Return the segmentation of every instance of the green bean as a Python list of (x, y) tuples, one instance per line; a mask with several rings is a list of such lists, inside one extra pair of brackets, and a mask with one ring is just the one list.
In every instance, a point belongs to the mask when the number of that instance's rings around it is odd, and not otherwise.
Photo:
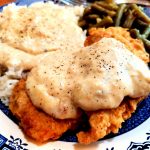
[(133, 11), (132, 10), (128, 10), (127, 12), (127, 16), (123, 25), (124, 28), (131, 28), (132, 25), (136, 17), (133, 15)]
[(91, 7), (89, 7), (91, 6), (87, 7), (84, 9), (83, 16), (88, 15), (92, 13)]
[(139, 7), (135, 4), (133, 4), (130, 6), (134, 9), (137, 16), (138, 17), (142, 20), (148, 23), (150, 23), (150, 19)]
[(147, 52), (150, 53), (150, 41), (146, 39), (142, 39), (143, 42), (145, 47), (146, 47)]
[(121, 19), (123, 15), (123, 13), (126, 7), (126, 4), (121, 4), (118, 10), (116, 15), (115, 26), (119, 26), (121, 21)]
[(137, 19), (137, 24), (139, 24), (139, 26), (147, 27), (149, 25), (143, 21), (139, 19)]
[(102, 19), (100, 17), (96, 19), (97, 24), (98, 23), (102, 21)]
[(109, 16), (108, 16), (103, 19), (103, 20), (96, 24), (96, 27), (105, 27), (112, 24), (113, 22), (112, 18)]
[(144, 39), (145, 37), (147, 39), (150, 34), (150, 25), (148, 25), (145, 29), (142, 35)]
[(140, 34), (140, 31), (138, 29), (134, 29), (130, 30), (131, 36), (136, 37), (134, 38), (144, 39), (148, 38), (148, 37), (150, 34), (150, 25), (148, 26), (147, 27), (144, 31), (143, 34)]
[(96, 27), (96, 24), (89, 23), (88, 25), (89, 29), (93, 27)]
[(109, 10), (117, 10), (118, 8), (118, 6), (114, 3), (107, 3), (103, 1), (98, 1), (94, 3), (98, 4), (100, 6)]
[(131, 36), (135, 38), (141, 39), (142, 37), (139, 30), (137, 29), (131, 29), (130, 32)]
[(147, 33), (150, 33), (150, 28), (147, 28), (145, 31), (145, 35), (143, 34), (141, 35), (139, 30), (135, 29), (130, 30), (131, 36), (133, 37), (134, 35), (134, 38), (137, 38), (142, 40), (144, 44), (144, 45), (148, 51), (149, 49), (150, 51), (150, 41), (146, 39), (147, 34), (150, 35)]
[(150, 36), (150, 19), (142, 10), (142, 8), (141, 8), (135, 4), (124, 4), (118, 5), (111, 0), (103, 0), (93, 1), (91, 0), (91, 2), (95, 2), (89, 6), (85, 8), (83, 16), (82, 16), (78, 22), (79, 26), (80, 26), (84, 29), (88, 29), (87, 30), (92, 27), (108, 27), (113, 25), (114, 26), (120, 26), (126, 28), (128, 28), (132, 37), (137, 38), (142, 40), (146, 48), (150, 49), (150, 41), (146, 38), (149, 38)]
[(91, 6), (91, 8), (101, 13), (103, 13), (107, 14), (112, 17), (116, 15), (116, 12), (115, 11), (111, 11), (100, 6), (95, 3), (94, 2)]
[(87, 18), (93, 20), (97, 20), (95, 19), (99, 18), (99, 15), (95, 14), (91, 14), (86, 17)]
[(114, 0), (105, 0), (106, 3), (113, 3)]
[(87, 24), (88, 23), (84, 20), (80, 20), (78, 23), (79, 26), (81, 27), (85, 27)]

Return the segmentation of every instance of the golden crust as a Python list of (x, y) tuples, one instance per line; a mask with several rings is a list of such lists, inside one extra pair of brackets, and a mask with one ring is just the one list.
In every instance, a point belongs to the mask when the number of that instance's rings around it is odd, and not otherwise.
[(78, 139), (79, 143), (88, 144), (89, 144), (98, 140), (102, 138), (108, 134), (112, 132), (116, 134), (121, 127), (122, 122), (131, 117), (131, 114), (136, 110), (137, 104), (144, 98), (140, 98), (138, 99), (126, 99), (122, 102), (120, 106), (114, 109), (102, 110), (97, 111), (95, 112), (91, 112), (87, 115), (89, 115), (89, 122), (91, 127), (89, 131), (85, 132), (82, 131), (77, 134)]
[(20, 122), (20, 126), (28, 136), (34, 139), (39, 142), (44, 142), (50, 139), (50, 140), (54, 140), (57, 139), (65, 132), (69, 129), (73, 128), (75, 125), (77, 121), (75, 120), (69, 119), (71, 120), (57, 120), (50, 116), (33, 106), (26, 92), (25, 87), (25, 80), (20, 80), (13, 90), (10, 100), (9, 107), (13, 114), (18, 118)]

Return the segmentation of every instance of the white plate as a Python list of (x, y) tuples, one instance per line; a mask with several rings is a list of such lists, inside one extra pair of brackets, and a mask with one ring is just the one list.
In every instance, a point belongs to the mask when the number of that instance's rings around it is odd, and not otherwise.
[[(14, 119), (11, 114), (7, 107), (5, 107), (0, 101), (0, 150), (150, 150), (150, 97), (147, 98), (147, 99), (140, 104), (136, 112), (129, 120), (124, 123), (122, 128), (117, 135), (110, 135), (106, 138), (90, 145), (82, 145), (75, 142), (55, 141), (57, 142), (48, 142), (42, 145), (38, 145), (31, 141), (26, 137), (25, 136), (22, 131), (16, 123), (14, 123)], [(36, 1), (42, 1), (40, 0), (17, 0), (16, 4), (19, 5), (28, 5)], [(71, 140), (72, 136), (68, 135), (67, 137), (64, 137), (61, 139), (65, 140), (66, 138)]]

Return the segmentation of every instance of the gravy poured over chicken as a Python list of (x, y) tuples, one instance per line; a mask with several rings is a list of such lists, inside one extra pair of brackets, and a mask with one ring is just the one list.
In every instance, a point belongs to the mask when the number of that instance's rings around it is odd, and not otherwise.
[(60, 53), (48, 55), (40, 64), (32, 70), (27, 79), (26, 85), (30, 98), (34, 105), (42, 109), (49, 114), (55, 117), (60, 119), (75, 118), (78, 116), (78, 108), (81, 108), (86, 111), (93, 111), (101, 109), (109, 109), (118, 107), (126, 95), (134, 98), (148, 95), (150, 91), (150, 72), (148, 68), (144, 62), (125, 48), (125, 46), (120, 42), (112, 38), (104, 38), (96, 43), (90, 46), (83, 48), (77, 52), (73, 53)]

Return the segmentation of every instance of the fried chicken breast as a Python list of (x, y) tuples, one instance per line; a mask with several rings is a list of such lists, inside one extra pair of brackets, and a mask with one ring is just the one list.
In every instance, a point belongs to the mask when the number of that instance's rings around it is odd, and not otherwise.
[(78, 120), (58, 120), (48, 115), (42, 111), (36, 108), (31, 102), (26, 92), (25, 85), (25, 80), (21, 79), (23, 80), (20, 80), (13, 90), (13, 92), (10, 98), (10, 100), (9, 107), (13, 114), (18, 118), (20, 122), (19, 124), (25, 133), (27, 135), (38, 142), (44, 142), (48, 140), (53, 140), (57, 139), (65, 132), (69, 129), (73, 128), (75, 125), (77, 121)]
[[(47, 114), (33, 105), (27, 93), (27, 90), (25, 84), (26, 81), (22, 79), (15, 87), (12, 94), (10, 98), (10, 102), (9, 107), (13, 114), (18, 118), (20, 122), (20, 126), (28, 136), (36, 140), (36, 141), (43, 142), (49, 140), (53, 140), (57, 139), (65, 132), (70, 129), (78, 127), (76, 126), (81, 124), (78, 119), (56, 119)], [(79, 143), (85, 144), (89, 144), (98, 140), (102, 138), (110, 133), (117, 133), (120, 128), (122, 127), (122, 123), (126, 120), (131, 117), (132, 113), (136, 110), (138, 103), (146, 97), (135, 98), (131, 98), (125, 97), (121, 104), (117, 108), (109, 109), (103, 109), (95, 111), (85, 111), (87, 116), (90, 127), (88, 131), (80, 131), (77, 136)], [(128, 42), (123, 38), (123, 34), (127, 32), (125, 29), (116, 28), (112, 29), (112, 34), (109, 35), (107, 29), (100, 29), (91, 31), (91, 35), (87, 39), (85, 43), (85, 47), (97, 41), (102, 38), (101, 36), (102, 30), (103, 32), (104, 38), (106, 34), (106, 37), (116, 37), (116, 34), (120, 34), (120, 37), (115, 39), (123, 39), (119, 41), (124, 43), (134, 54), (138, 56), (146, 62), (150, 61), (149, 60), (148, 55), (145, 51), (143, 46), (141, 42), (131, 38)], [(133, 44), (127, 44), (132, 41)], [(133, 48), (138, 47), (135, 49)], [(87, 126), (87, 124), (84, 125)]]

